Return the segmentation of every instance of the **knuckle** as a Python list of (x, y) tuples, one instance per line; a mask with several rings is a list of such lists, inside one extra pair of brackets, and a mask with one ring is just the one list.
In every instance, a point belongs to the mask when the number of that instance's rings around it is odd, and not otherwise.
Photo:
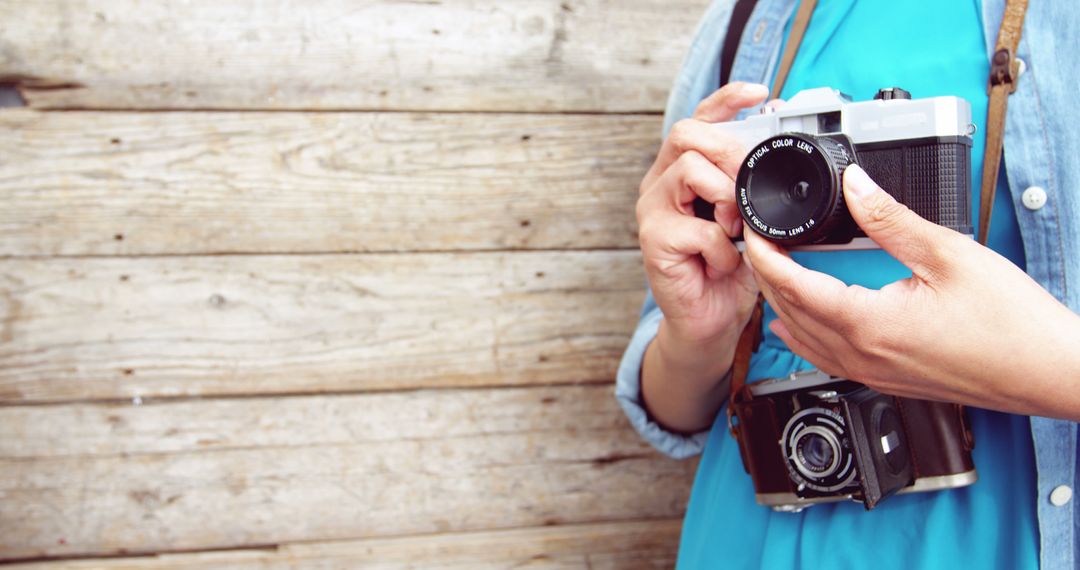
[(690, 147), (693, 136), (692, 133), (695, 131), (696, 121), (692, 119), (682, 119), (674, 124), (670, 130), (668, 136), (668, 140), (669, 144), (679, 151), (683, 151)]
[(732, 242), (720, 224), (715, 222), (711, 222), (708, 224), (711, 231), (710, 234), (711, 239), (722, 245), (726, 245)]
[(680, 171), (680, 183), (685, 187), (691, 190), (695, 194), (704, 198), (709, 198), (703, 194), (709, 193), (708, 189), (714, 185), (712, 176), (713, 174), (710, 170), (711, 166), (697, 153), (685, 153), (683, 157), (697, 157), (695, 158), (687, 158)]
[(705, 115), (722, 100), (720, 93), (717, 92), (698, 103), (693, 114), (695, 117)]
[(650, 223), (646, 220), (639, 224), (638, 238), (640, 247), (643, 252), (647, 252), (652, 250), (656, 243), (657, 235), (654, 229), (654, 224)]
[(686, 173), (698, 173), (712, 166), (700, 153), (693, 149), (690, 149), (683, 152), (675, 163)]
[(875, 228), (880, 231), (886, 231), (896, 228), (905, 223), (909, 212), (908, 208), (895, 200), (880, 198), (870, 204), (867, 213), (867, 221)]
[(739, 266), (743, 260), (733, 246), (729, 241), (726, 245), (722, 245), (723, 258), (724, 262), (722, 267), (720, 269), (727, 273), (735, 271)]
[(709, 158), (714, 164), (720, 165), (727, 164), (733, 161), (741, 161), (743, 153), (742, 149), (734, 139), (726, 135), (717, 139), (717, 143), (711, 150)]
[(801, 306), (800, 293), (800, 285), (793, 279), (788, 278), (776, 283), (773, 288), (779, 296), (792, 306)]
[(717, 93), (717, 103), (723, 105), (730, 105), (734, 96), (741, 92), (748, 83), (741, 81), (734, 81), (728, 83), (720, 88)]
[(635, 210), (636, 217), (639, 227), (639, 231), (644, 232), (645, 221), (652, 210), (647, 201), (644, 194), (636, 201)]
[(702, 231), (705, 238), (709, 244), (716, 244), (720, 243), (726, 237), (718, 223), (706, 223)]

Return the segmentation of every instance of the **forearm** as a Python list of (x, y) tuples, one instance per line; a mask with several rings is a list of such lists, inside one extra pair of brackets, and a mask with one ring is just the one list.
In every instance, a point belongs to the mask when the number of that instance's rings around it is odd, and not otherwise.
[(1041, 416), (1080, 421), (1080, 317), (1059, 304), (1055, 315), (1033, 315), (1032, 330), (1027, 332), (1024, 346), (1014, 346), (1011, 351), (1014, 359), (1008, 375), (1011, 379), (1008, 383), (1013, 401), (1009, 403), (1010, 411)]
[(670, 431), (692, 433), (709, 428), (728, 394), (729, 383), (723, 381), (732, 363), (739, 332), (731, 331), (705, 343), (689, 343), (676, 338), (666, 323), (662, 322), (655, 340), (649, 345), (644, 356), (641, 373), (642, 395), (646, 409), (657, 422)]

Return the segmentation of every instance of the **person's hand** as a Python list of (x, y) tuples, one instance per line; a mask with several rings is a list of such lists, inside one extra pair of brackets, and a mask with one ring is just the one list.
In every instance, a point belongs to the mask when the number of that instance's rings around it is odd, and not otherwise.
[[(761, 103), (769, 93), (764, 85), (733, 83), (723, 87), (700, 103), (693, 117), (675, 124), (642, 182), (636, 210), (645, 271), (655, 299), (664, 315), (655, 339), (646, 349), (641, 370), (642, 399), (652, 418), (670, 430), (692, 433), (709, 427), (727, 395), (727, 383), (722, 381), (732, 362), (738, 337), (749, 316), (757, 296), (757, 286), (749, 269), (730, 239), (742, 233), (742, 222), (735, 204), (734, 179), (746, 151), (735, 139), (709, 123), (734, 119), (739, 110)], [(715, 222), (694, 217), (693, 202), (699, 197), (714, 205)]]
[[(645, 269), (653, 294), (664, 315), (661, 334), (665, 342), (687, 348), (712, 360), (722, 373), (730, 364), (735, 340), (748, 318), (757, 294), (757, 287), (750, 272), (730, 239), (742, 232), (742, 222), (735, 204), (734, 179), (746, 151), (735, 139), (709, 124), (732, 119), (741, 109), (761, 103), (769, 95), (766, 86), (732, 82), (701, 102), (692, 118), (677, 122), (664, 142), (656, 160), (642, 181), (636, 210)], [(692, 203), (698, 196), (715, 205), (715, 222), (695, 218)], [(702, 347), (731, 345), (731, 355), (726, 358)]]
[(844, 174), (845, 199), (857, 224), (880, 246), (912, 270), (913, 276), (875, 291), (857, 286), (846, 286), (835, 278), (799, 266), (779, 247), (750, 232), (746, 232), (747, 253), (762, 292), (780, 317), (770, 327), (792, 350), (826, 372), (855, 379), (883, 393), (979, 406), (1010, 412), (1080, 419), (1080, 319), (1009, 261), (961, 234), (924, 220), (884, 192), (858, 166), (850, 166)]

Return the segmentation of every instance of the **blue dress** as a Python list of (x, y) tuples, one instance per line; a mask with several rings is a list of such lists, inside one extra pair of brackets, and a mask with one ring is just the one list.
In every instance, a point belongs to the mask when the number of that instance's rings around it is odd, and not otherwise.
[[(797, 514), (775, 513), (755, 503), (752, 483), (741, 464), (737, 444), (727, 432), (724, 413), (712, 428), (698, 471), (685, 519), (678, 568), (757, 568), (782, 569), (873, 568), (877, 570), (920, 568), (1038, 568), (1038, 551), (1034, 456), (1028, 417), (969, 408), (977, 445), (973, 455), (980, 480), (968, 488), (893, 496), (869, 513), (859, 504), (849, 502), (818, 505)], [(954, 94), (969, 100), (979, 135), (985, 132), (987, 65), (979, 2), (970, 0), (937, 1), (927, 0), (884, 1), (820, 0), (781, 96), (787, 98), (802, 89), (825, 86), (836, 88), (858, 100), (870, 99), (880, 87), (902, 86), (916, 98)], [(794, 253), (799, 264), (872, 289), (909, 276), (909, 270), (882, 251)], [(1024, 255), (1014, 212), (1002, 174), (988, 245), (1023, 268)], [(793, 354), (766, 328), (763, 344), (751, 363), (750, 380), (780, 376), (813, 366)], [(977, 210), (985, 138), (976, 134), (972, 151), (973, 206)], [(765, 325), (777, 315), (766, 309)]]

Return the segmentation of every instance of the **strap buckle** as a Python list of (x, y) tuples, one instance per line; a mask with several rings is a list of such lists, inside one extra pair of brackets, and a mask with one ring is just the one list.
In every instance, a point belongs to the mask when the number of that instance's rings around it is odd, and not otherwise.
[(1016, 91), (1019, 75), (1020, 61), (1014, 57), (1011, 49), (1005, 48), (1000, 48), (994, 54), (991, 60), (991, 66), (988, 91), (996, 86), (1004, 84), (1008, 86), (1008, 94)]

